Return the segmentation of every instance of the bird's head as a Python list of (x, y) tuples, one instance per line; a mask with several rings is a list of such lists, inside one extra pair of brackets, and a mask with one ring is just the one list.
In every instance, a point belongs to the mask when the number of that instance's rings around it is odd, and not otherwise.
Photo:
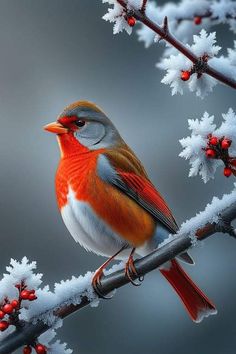
[(78, 101), (66, 107), (58, 117), (57, 121), (44, 126), (44, 130), (57, 134), (60, 147), (63, 155), (76, 152), (76, 150), (81, 151), (95, 150), (99, 149), (112, 147), (119, 143), (121, 138), (117, 130), (112, 123), (100, 108), (98, 108), (95, 104), (85, 101)]

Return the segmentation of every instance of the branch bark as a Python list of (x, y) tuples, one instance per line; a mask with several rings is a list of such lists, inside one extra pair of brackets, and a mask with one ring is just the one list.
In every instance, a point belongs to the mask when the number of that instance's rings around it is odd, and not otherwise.
[[(135, 265), (137, 272), (137, 278), (139, 278), (159, 267), (166, 262), (174, 258), (193, 246), (193, 239), (189, 232), (180, 232), (177, 237), (167, 244), (156, 250), (147, 256), (135, 261)], [(22, 323), (22, 326), (6, 337), (0, 344), (0, 354), (9, 354), (24, 345), (33, 342), (36, 338), (49, 329), (48, 325), (40, 321), (35, 324), (29, 323)], [(203, 227), (198, 229), (195, 234), (197, 240), (203, 240), (219, 231), (226, 233), (234, 237), (236, 237), (235, 229), (231, 226), (231, 222), (236, 219), (236, 201), (223, 210), (220, 215), (217, 223), (208, 223)], [(107, 295), (112, 291), (121, 287), (129, 283), (128, 279), (125, 275), (124, 270), (120, 270), (102, 277), (99, 290), (102, 294)], [(75, 312), (88, 305), (89, 305), (90, 301), (87, 297), (83, 297), (81, 303), (77, 305), (70, 305), (64, 306), (55, 311), (55, 315), (63, 319)]]
[[(133, 10), (133, 15), (137, 20), (141, 22), (152, 30), (157, 34), (164, 40), (170, 44), (180, 52), (191, 61), (195, 65), (199, 63), (199, 58), (188, 48), (180, 41), (169, 32), (168, 27), (164, 26), (162, 27), (155, 23), (149, 18), (146, 15), (142, 10)], [(204, 73), (205, 73), (228, 86), (236, 89), (236, 81), (230, 77), (225, 75), (221, 72), (213, 68), (207, 64), (205, 68)], [(126, 12), (127, 10), (127, 2), (124, 0), (117, 0), (118, 3), (123, 7)]]

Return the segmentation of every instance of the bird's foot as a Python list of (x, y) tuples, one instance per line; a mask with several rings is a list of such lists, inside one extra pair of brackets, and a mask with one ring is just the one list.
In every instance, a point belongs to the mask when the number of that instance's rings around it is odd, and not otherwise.
[[(133, 255), (134, 251), (132, 251), (129, 257), (125, 267), (125, 274), (133, 285), (136, 286), (140, 286), (142, 281), (143, 281), (143, 277), (138, 277), (138, 274), (136, 269), (134, 263)], [(134, 278), (138, 278), (138, 281), (135, 281)]]
[(126, 247), (126, 245), (124, 245), (112, 256), (104, 263), (97, 269), (93, 277), (92, 281), (92, 285), (94, 289), (94, 290), (100, 298), (106, 299), (110, 299), (113, 297), (104, 295), (100, 289), (101, 289), (101, 278), (104, 274), (103, 272), (105, 268), (109, 265), (112, 260), (114, 260), (117, 255), (123, 251)]
[(104, 268), (102, 265), (101, 267), (97, 269), (93, 277), (92, 281), (92, 285), (94, 290), (100, 298), (105, 299), (111, 299), (112, 297), (113, 296), (108, 296), (104, 295), (100, 289), (101, 287), (101, 278), (104, 274), (103, 272)]

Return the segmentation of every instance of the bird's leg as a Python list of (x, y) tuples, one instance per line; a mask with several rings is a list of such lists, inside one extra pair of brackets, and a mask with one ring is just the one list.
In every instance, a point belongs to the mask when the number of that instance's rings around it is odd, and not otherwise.
[(136, 286), (140, 286), (141, 284), (142, 278), (139, 278), (139, 282), (138, 283), (133, 280), (133, 278), (138, 276), (138, 274), (135, 267), (134, 262), (133, 255), (135, 251), (135, 248), (133, 248), (131, 252), (125, 267), (125, 273), (128, 278), (133, 285)]
[(92, 285), (95, 291), (98, 295), (100, 297), (104, 299), (109, 299), (112, 297), (108, 297), (102, 294), (102, 293), (99, 289), (99, 287), (101, 284), (100, 280), (103, 274), (104, 269), (105, 269), (110, 262), (120, 253), (128, 246), (122, 246), (122, 248), (112, 256), (108, 259), (96, 270), (92, 280)]

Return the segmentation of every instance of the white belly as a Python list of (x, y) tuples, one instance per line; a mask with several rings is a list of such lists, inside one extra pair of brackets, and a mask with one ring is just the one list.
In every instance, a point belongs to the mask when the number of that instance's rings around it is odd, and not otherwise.
[[(116, 253), (121, 247), (125, 245), (130, 248), (126, 241), (117, 234), (107, 225), (93, 212), (88, 204), (84, 202), (80, 202), (75, 199), (74, 193), (70, 187), (68, 195), (68, 204), (61, 209), (61, 214), (64, 222), (71, 235), (72, 235), (76, 242), (79, 242), (86, 250), (91, 251), (97, 254), (109, 257)], [(122, 258), (131, 252), (129, 248), (129, 251), (122, 252), (122, 256), (117, 258), (124, 259)]]

